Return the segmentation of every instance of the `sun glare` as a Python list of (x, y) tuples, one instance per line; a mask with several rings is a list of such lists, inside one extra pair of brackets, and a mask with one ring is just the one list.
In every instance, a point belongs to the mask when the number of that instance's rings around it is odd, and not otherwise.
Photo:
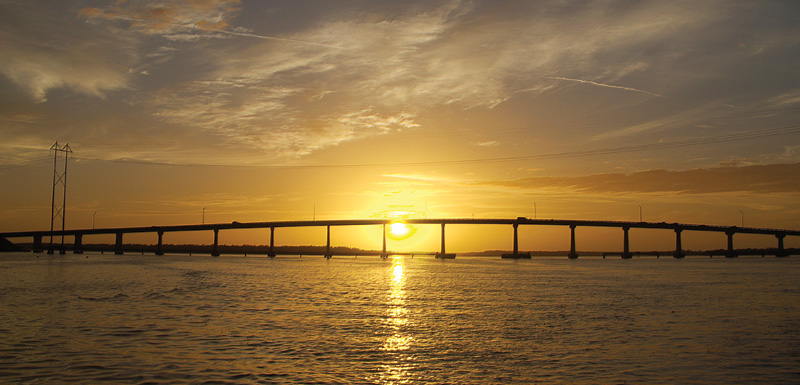
[(412, 235), (416, 232), (416, 228), (410, 225), (408, 225), (402, 222), (394, 222), (389, 225), (387, 236), (394, 240), (401, 240), (406, 239)]
[(390, 231), (394, 234), (400, 236), (406, 235), (409, 231), (407, 225), (401, 222), (396, 222), (391, 224), (391, 229)]

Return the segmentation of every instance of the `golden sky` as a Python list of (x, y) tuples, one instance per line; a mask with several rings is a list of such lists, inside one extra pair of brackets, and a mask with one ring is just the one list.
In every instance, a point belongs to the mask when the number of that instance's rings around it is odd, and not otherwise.
[[(68, 142), (75, 153), (69, 163), (66, 228), (113, 227), (200, 223), (204, 206), (206, 223), (220, 222), (393, 217), (462, 217), (638, 220), (641, 207), (643, 220), (800, 229), (800, 27), (797, 1), (294, 1), (6, 1), (0, 3), (0, 231), (49, 229), (52, 174), (51, 144)], [(510, 229), (494, 229), (476, 237), (467, 229), (453, 229), (466, 235), (449, 240), (454, 250), (509, 248)], [(567, 249), (568, 229), (524, 229), (522, 249)], [(339, 244), (380, 248), (379, 229), (337, 229)], [(438, 229), (421, 229), (405, 241), (391, 241), (396, 248), (436, 250)], [(578, 248), (616, 247), (621, 235), (587, 230)], [(642, 233), (632, 244), (671, 248), (673, 235)], [(222, 243), (264, 243), (267, 236), (262, 232), (229, 233)], [(725, 247), (723, 238), (689, 236), (687, 247)], [(323, 244), (322, 235), (297, 234), (287, 242)], [(164, 241), (207, 239), (209, 234), (183, 234)]]

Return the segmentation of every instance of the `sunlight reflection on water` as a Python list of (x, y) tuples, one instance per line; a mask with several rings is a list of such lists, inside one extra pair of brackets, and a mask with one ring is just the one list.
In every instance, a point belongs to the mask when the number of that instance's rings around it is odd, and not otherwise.
[(387, 327), (391, 329), (391, 335), (385, 339), (382, 350), (393, 354), (395, 359), (394, 364), (385, 366), (383, 375), (380, 380), (385, 383), (402, 383), (408, 381), (407, 365), (402, 363), (408, 361), (410, 357), (405, 357), (401, 352), (408, 350), (413, 339), (404, 326), (408, 324), (408, 311), (405, 306), (406, 300), (404, 286), (407, 278), (404, 272), (403, 257), (394, 255), (391, 268), (392, 277), (390, 290), (388, 295), (385, 322)]

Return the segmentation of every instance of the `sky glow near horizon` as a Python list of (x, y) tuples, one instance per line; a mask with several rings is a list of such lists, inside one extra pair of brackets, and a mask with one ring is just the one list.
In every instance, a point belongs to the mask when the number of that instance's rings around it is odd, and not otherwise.
[[(59, 1), (0, 1), (0, 180), (3, 185), (0, 231), (48, 229), (52, 175), (51, 144), (68, 142), (75, 153), (69, 165), (67, 228), (110, 227), (199, 223), (203, 206), (207, 222), (394, 217), (528, 217), (570, 219), (638, 220), (641, 206), (643, 220), (800, 229), (800, 48), (800, 5), (793, 1), (405, 1), (119, 1)], [(483, 236), (469, 235), (469, 229), (453, 229), (468, 235), (448, 242), (455, 250), (508, 248), (509, 229), (487, 230)], [(567, 229), (526, 230), (522, 249), (566, 249)], [(422, 227), (405, 241), (390, 241), (396, 248), (438, 250), (438, 231)], [(379, 229), (341, 231), (341, 245), (380, 247)], [(578, 246), (588, 249), (622, 241), (587, 229)], [(222, 242), (264, 243), (263, 233), (229, 233)], [(638, 242), (671, 245), (672, 236), (646, 233)], [(719, 247), (717, 238), (696, 241), (697, 247)], [(207, 235), (190, 234), (177, 237), (191, 242)], [(303, 243), (308, 231), (285, 241)]]

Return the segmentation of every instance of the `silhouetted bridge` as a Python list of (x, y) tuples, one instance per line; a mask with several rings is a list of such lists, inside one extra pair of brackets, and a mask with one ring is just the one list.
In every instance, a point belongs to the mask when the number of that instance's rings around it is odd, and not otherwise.
[[(473, 224), (480, 225), (508, 225), (513, 227), (513, 253), (503, 255), (504, 258), (530, 258), (530, 253), (520, 253), (518, 249), (518, 227), (531, 225), (548, 226), (564, 226), (570, 228), (570, 258), (577, 258), (575, 231), (577, 227), (603, 227), (618, 228), (623, 231), (623, 251), (618, 254), (625, 258), (631, 258), (633, 254), (629, 247), (629, 230), (633, 228), (642, 229), (662, 229), (675, 231), (675, 248), (673, 254), (674, 258), (683, 258), (685, 254), (681, 242), (682, 231), (717, 232), (727, 234), (727, 244), (726, 257), (736, 257), (737, 253), (733, 245), (733, 235), (738, 234), (758, 234), (775, 236), (777, 240), (776, 256), (788, 256), (783, 242), (786, 236), (800, 236), (800, 230), (790, 230), (729, 226), (719, 226), (656, 222), (629, 222), (619, 221), (532, 219), (520, 217), (515, 219), (401, 219), (404, 224), (429, 224), (441, 226), (441, 251), (435, 254), (437, 258), (454, 258), (455, 254), (447, 253), (445, 247), (445, 226)], [(330, 228), (336, 226), (383, 226), (383, 247), (381, 256), (386, 258), (386, 226), (399, 220), (387, 219), (362, 219), (353, 220), (284, 221), (268, 222), (242, 222), (190, 225), (115, 228), (83, 229), (56, 231), (29, 231), (0, 233), (1, 238), (33, 238), (33, 252), (43, 252), (43, 237), (50, 237), (48, 253), (54, 252), (53, 237), (62, 237), (60, 253), (66, 252), (63, 248), (63, 237), (68, 236), (74, 237), (73, 248), (74, 253), (83, 253), (82, 240), (84, 235), (116, 234), (115, 253), (120, 254), (124, 253), (123, 235), (135, 233), (153, 233), (157, 235), (156, 255), (162, 255), (163, 235), (170, 232), (213, 231), (214, 239), (210, 255), (218, 256), (219, 230), (250, 229), (270, 229), (269, 257), (275, 257), (275, 228), (308, 227), (327, 227), (326, 259), (331, 257)]]

